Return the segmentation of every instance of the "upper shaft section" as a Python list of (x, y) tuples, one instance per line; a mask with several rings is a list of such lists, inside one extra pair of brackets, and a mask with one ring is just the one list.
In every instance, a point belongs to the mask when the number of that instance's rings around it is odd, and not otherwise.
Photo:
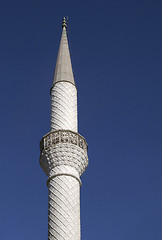
[(62, 34), (59, 48), (56, 65), (55, 72), (54, 76), (53, 85), (58, 82), (62, 81), (69, 82), (75, 85), (74, 78), (73, 74), (71, 61), (69, 49), (67, 37), (66, 28), (66, 21), (64, 17), (62, 25)]

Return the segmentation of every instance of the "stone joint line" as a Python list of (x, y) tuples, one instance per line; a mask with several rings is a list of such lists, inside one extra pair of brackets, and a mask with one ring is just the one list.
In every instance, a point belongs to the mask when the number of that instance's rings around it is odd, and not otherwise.
[(58, 173), (56, 174), (55, 174), (48, 178), (47, 182), (47, 186), (48, 186), (50, 181), (56, 177), (59, 176), (66, 175), (64, 176), (69, 176), (75, 178), (79, 183), (81, 188), (82, 183), (80, 179), (81, 178), (79, 178), (76, 176), (72, 174), (68, 173)]

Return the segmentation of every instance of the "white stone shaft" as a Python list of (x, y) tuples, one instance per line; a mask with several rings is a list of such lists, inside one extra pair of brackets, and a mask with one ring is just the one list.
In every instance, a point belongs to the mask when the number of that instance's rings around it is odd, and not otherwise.
[[(74, 177), (70, 176), (71, 174), (78, 175), (77, 171), (75, 169), (68, 166), (61, 166), (57, 167), (53, 169), (51, 175), (59, 174), (56, 177), (50, 180), (48, 185), (49, 191), (48, 217), (48, 239), (51, 240), (55, 239), (62, 240), (62, 239), (69, 240), (80, 240), (80, 185), (78, 180)], [(63, 175), (59, 175), (61, 172)], [(64, 175), (65, 173), (70, 175)]]
[(76, 88), (72, 83), (68, 82), (57, 82), (53, 87), (51, 91), (51, 130), (57, 130), (62, 129), (67, 130), (71, 130), (75, 132), (78, 132), (77, 110), (77, 90)]
[[(49, 193), (48, 216), (48, 239), (51, 240), (57, 239), (58, 240), (80, 240), (80, 178), (79, 173), (74, 167), (65, 165), (62, 163), (62, 165), (55, 167), (50, 171), (48, 185)], [(60, 130), (60, 129), (73, 131), (78, 133), (77, 108), (77, 90), (75, 86), (71, 63), (69, 50), (65, 26), (63, 30), (58, 54), (54, 78), (53, 85), (51, 91), (51, 131)], [(64, 161), (63, 157), (64, 153), (59, 151), (58, 158), (63, 162)]]
[[(86, 144), (85, 140), (78, 134), (73, 132), (68, 132), (68, 142), (67, 139), (67, 131), (61, 130), (59, 131), (51, 132), (43, 137), (41, 147), (40, 164), (42, 168), (48, 177), (49, 198), (48, 213), (48, 240), (52, 240), (56, 239), (59, 240), (63, 239), (70, 240), (80, 240), (80, 177), (85, 170), (88, 164), (88, 160)], [(65, 135), (61, 135), (64, 131)]]

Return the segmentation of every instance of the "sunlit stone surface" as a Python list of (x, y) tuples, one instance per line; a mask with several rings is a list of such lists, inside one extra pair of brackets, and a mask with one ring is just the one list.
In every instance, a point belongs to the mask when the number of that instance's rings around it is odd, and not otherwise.
[(77, 91), (74, 80), (66, 32), (66, 21), (64, 17), (62, 25), (63, 30), (57, 59), (53, 84), (51, 88), (51, 131), (43, 137), (40, 143), (40, 165), (48, 177), (47, 184), (49, 190), (48, 207), (48, 240), (78, 240), (81, 238), (80, 233), (80, 190), (81, 182), (80, 177), (88, 165), (87, 146), (86, 140), (78, 133), (77, 108)]

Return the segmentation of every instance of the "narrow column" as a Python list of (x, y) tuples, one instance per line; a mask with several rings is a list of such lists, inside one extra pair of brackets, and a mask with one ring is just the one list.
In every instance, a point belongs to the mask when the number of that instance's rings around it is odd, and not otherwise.
[(60, 165), (62, 166), (55, 167), (50, 173), (52, 177), (56, 176), (50, 180), (48, 185), (49, 191), (48, 219), (48, 235), (49, 239), (80, 239), (80, 188), (79, 175), (75, 168), (64, 165)]
[(51, 131), (42, 138), (40, 145), (41, 152), (40, 157), (40, 164), (48, 177), (47, 185), (49, 190), (48, 215), (48, 240), (52, 240), (56, 239), (61, 240), (80, 240), (80, 190), (81, 182), (80, 177), (88, 165), (87, 144), (84, 138), (78, 133), (77, 110), (77, 91), (74, 80), (66, 32), (66, 22), (64, 18), (62, 25), (63, 29), (56, 65), (54, 79), (51, 91)]
[(75, 132), (79, 131), (78, 130), (77, 115), (77, 90), (74, 84), (70, 83), (71, 82), (59, 81), (61, 82), (56, 82), (51, 90), (51, 130), (55, 130), (64, 129), (71, 130)]

